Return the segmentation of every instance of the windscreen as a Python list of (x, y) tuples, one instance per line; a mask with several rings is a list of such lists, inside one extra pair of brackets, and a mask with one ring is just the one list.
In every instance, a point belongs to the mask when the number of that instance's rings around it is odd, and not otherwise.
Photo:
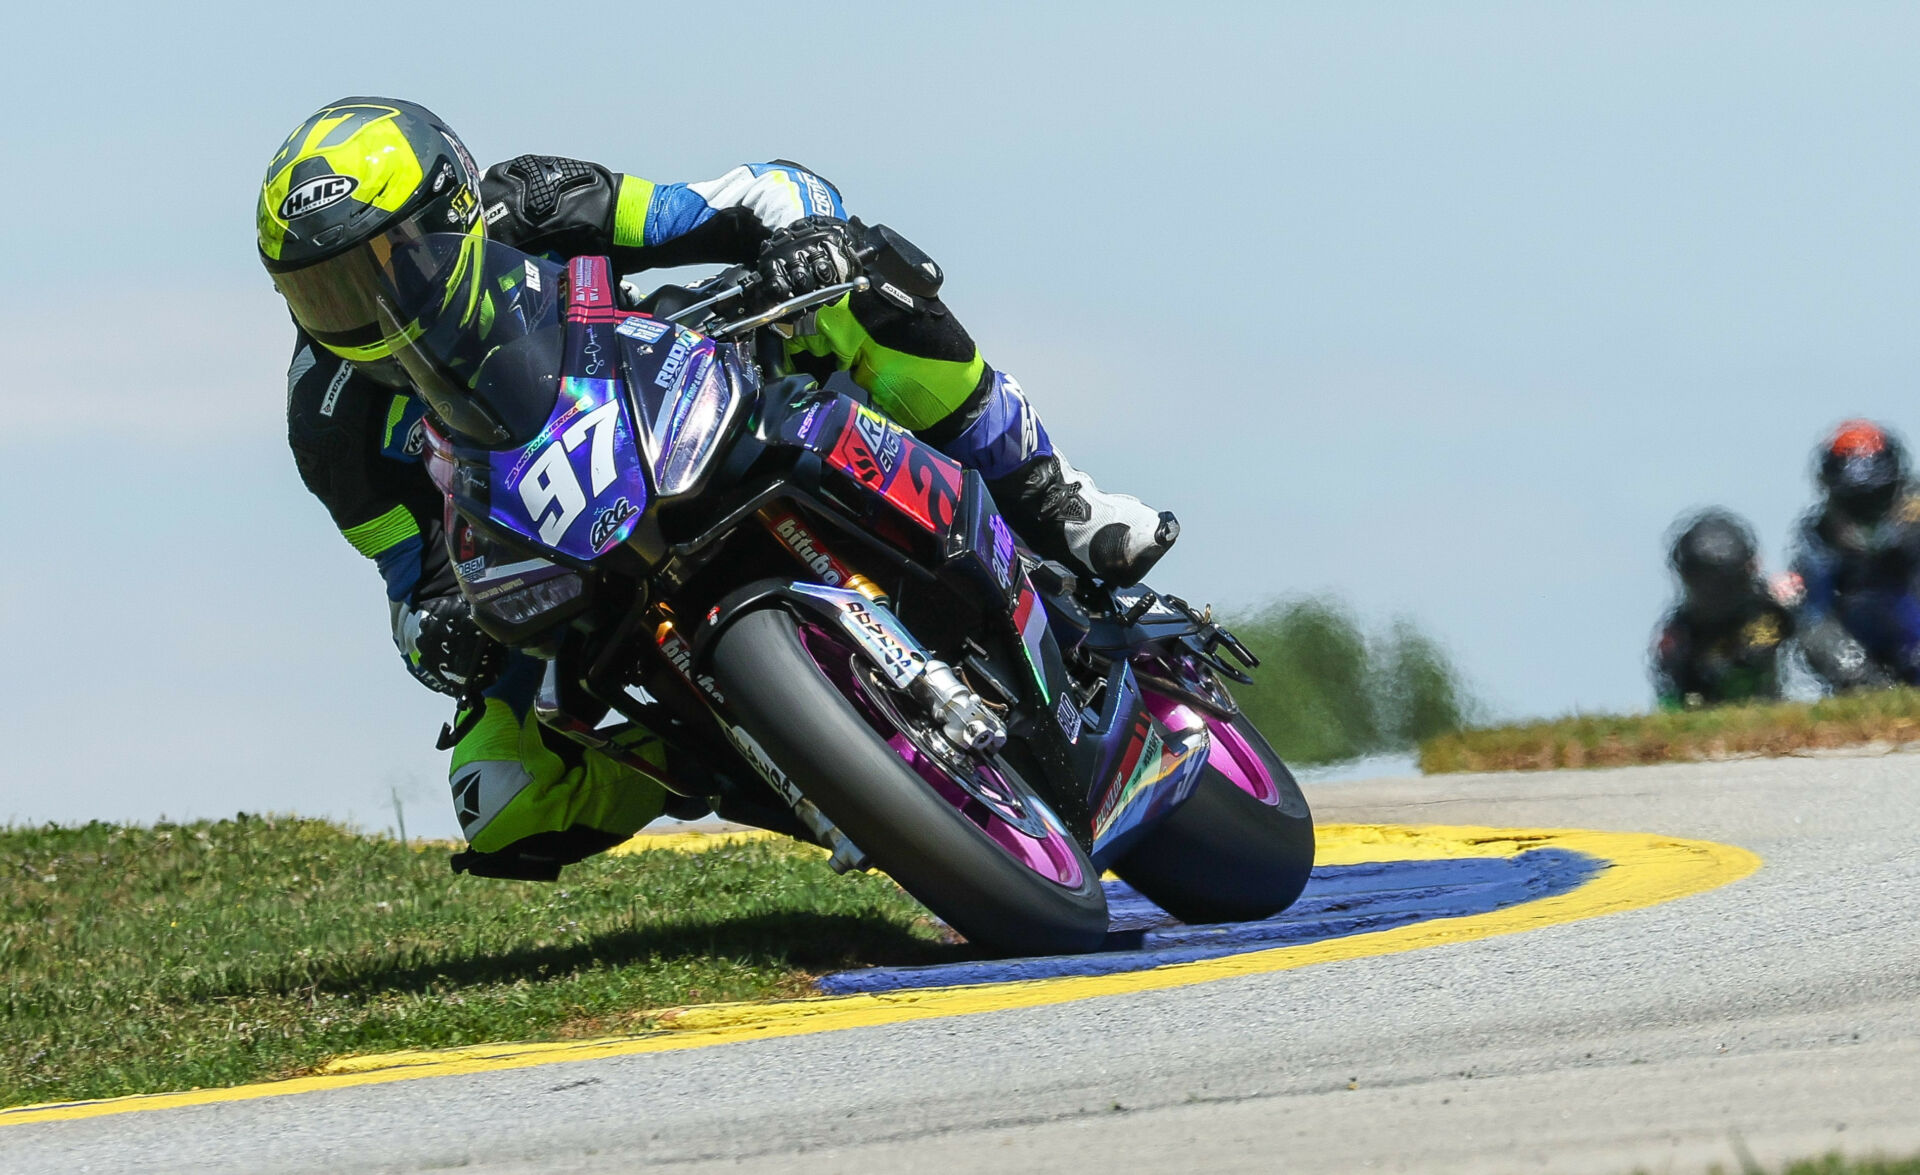
[(446, 233), (396, 241), (382, 265), (383, 289), (378, 305), (387, 335), (405, 340), (394, 353), (437, 416), (467, 440), (494, 448), (524, 443), (544, 426), (556, 401), (565, 338), (558, 292), (564, 268), (475, 234)]

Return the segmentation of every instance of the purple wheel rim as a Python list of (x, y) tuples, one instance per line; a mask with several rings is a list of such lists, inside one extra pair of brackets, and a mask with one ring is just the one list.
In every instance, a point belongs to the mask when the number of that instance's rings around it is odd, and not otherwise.
[(1228, 718), (1204, 711), (1150, 689), (1142, 690), (1146, 708), (1171, 730), (1190, 730), (1204, 723), (1212, 738), (1207, 767), (1219, 772), (1242, 791), (1268, 806), (1278, 806), (1279, 789), (1264, 759)]
[[(864, 689), (855, 681), (850, 659), (856, 655), (835, 634), (812, 623), (798, 625), (803, 647), (815, 665), (911, 769), (944, 801), (981, 830), (988, 839), (1030, 871), (1065, 888), (1078, 889), (1086, 878), (1073, 842), (1050, 809), (1030, 795), (1020, 796), (1021, 803), (1036, 806), (1048, 834), (1036, 838), (1015, 826), (957, 784), (943, 764), (923, 752), (868, 701)], [(979, 763), (975, 767), (993, 791), (1013, 792), (997, 769), (989, 764)]]

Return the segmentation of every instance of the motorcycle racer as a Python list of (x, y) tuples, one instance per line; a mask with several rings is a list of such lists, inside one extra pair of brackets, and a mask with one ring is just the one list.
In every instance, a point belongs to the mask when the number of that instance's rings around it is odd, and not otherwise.
[(1657, 698), (1662, 709), (1692, 708), (1729, 702), (1781, 698), (1779, 652), (1793, 631), (1793, 616), (1770, 595), (1759, 574), (1754, 538), (1745, 523), (1727, 511), (1707, 510), (1696, 515), (1680, 530), (1668, 558), (1682, 589), (1680, 599), (1662, 620), (1654, 642), (1653, 671)]
[(1798, 612), (1802, 646), (1812, 669), (1835, 691), (1886, 684), (1891, 680), (1920, 683), (1920, 497), (1913, 493), (1903, 444), (1888, 430), (1866, 419), (1844, 421), (1816, 453), (1816, 477), (1825, 499), (1800, 523), (1792, 567), (1800, 582)]
[[(393, 356), (414, 327), (382, 317), (371, 276), (396, 245), (429, 233), (464, 233), (554, 257), (608, 254), (617, 272), (700, 263), (755, 265), (774, 290), (802, 293), (847, 279), (858, 269), (840, 195), (826, 180), (789, 161), (742, 165), (709, 182), (660, 184), (573, 159), (525, 154), (480, 172), (453, 130), (422, 106), (386, 98), (347, 98), (323, 107), (294, 130), (269, 165), (257, 209), (259, 255), (296, 320), (297, 336), (289, 376), (289, 438), (300, 474), (353, 546), (376, 563), (387, 589), (394, 640), (412, 673), (431, 689), (461, 697), (471, 681), (498, 675), (453, 751), (450, 781), (469, 848), (454, 867), (487, 876), (552, 879), (561, 866), (620, 842), (662, 812), (667, 798), (653, 781), (542, 730), (530, 714), (540, 663), (494, 647), (473, 621), (456, 584), (440, 525), (441, 499), (421, 464), (427, 406)], [(938, 298), (918, 298), (884, 285), (809, 312), (789, 334), (787, 350), (795, 368), (810, 372), (847, 371), (878, 409), (983, 476), (1009, 519), (1038, 553), (1120, 586), (1140, 579), (1179, 535), (1174, 516), (1101, 489), (1059, 455), (1017, 381), (987, 365), (969, 335)]]

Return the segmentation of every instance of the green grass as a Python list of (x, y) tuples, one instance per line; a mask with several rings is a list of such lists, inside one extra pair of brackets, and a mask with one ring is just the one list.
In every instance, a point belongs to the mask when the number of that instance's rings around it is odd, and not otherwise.
[(1423, 741), (1418, 760), (1426, 773), (1622, 766), (1750, 755), (1777, 756), (1810, 749), (1831, 749), (1880, 742), (1898, 745), (1920, 740), (1920, 690), (1904, 688), (1842, 695), (1811, 703), (1787, 702), (1636, 715), (1582, 715), (1546, 721), (1441, 734)]
[[(1796, 1161), (1779, 1170), (1778, 1175), (1920, 1175), (1920, 1157), (1890, 1158), (1876, 1155), (1863, 1158), (1847, 1158), (1835, 1151), (1821, 1158)], [(1770, 1175), (1767, 1169), (1744, 1159), (1740, 1168), (1740, 1175)], [(1709, 1169), (1712, 1175), (1731, 1175), (1726, 1168), (1717, 1164)]]
[(1897, 1158), (1874, 1156), (1863, 1158), (1846, 1158), (1836, 1152), (1818, 1159), (1796, 1161), (1783, 1169), (1780, 1175), (1920, 1175), (1920, 1156)]
[(883, 876), (835, 876), (817, 855), (781, 842), (754, 842), (695, 853), (651, 852), (584, 862), (551, 886), (452, 875), (445, 850), (366, 836), (317, 820), (242, 817), (238, 820), (148, 828), (103, 825), (0, 829), (0, 1106), (220, 1085), (306, 1073), (340, 1055), (507, 1040), (550, 1039), (645, 1030), (655, 1010), (688, 1003), (802, 995), (816, 973), (873, 962), (925, 963), (954, 955), (920, 907)]

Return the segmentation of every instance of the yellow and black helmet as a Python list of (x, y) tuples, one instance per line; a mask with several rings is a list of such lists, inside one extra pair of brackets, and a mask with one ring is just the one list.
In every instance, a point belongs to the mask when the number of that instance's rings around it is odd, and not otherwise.
[(375, 295), (397, 279), (388, 264), (396, 249), (435, 233), (464, 233), (483, 238), (478, 172), (461, 141), (442, 120), (418, 104), (386, 98), (354, 97), (333, 102), (306, 119), (286, 140), (266, 170), (257, 211), (258, 245), (263, 262), (300, 325), (320, 344), (372, 374), (396, 383), (401, 377), (390, 360), (396, 345), (407, 340), (407, 331), (379, 313)]

